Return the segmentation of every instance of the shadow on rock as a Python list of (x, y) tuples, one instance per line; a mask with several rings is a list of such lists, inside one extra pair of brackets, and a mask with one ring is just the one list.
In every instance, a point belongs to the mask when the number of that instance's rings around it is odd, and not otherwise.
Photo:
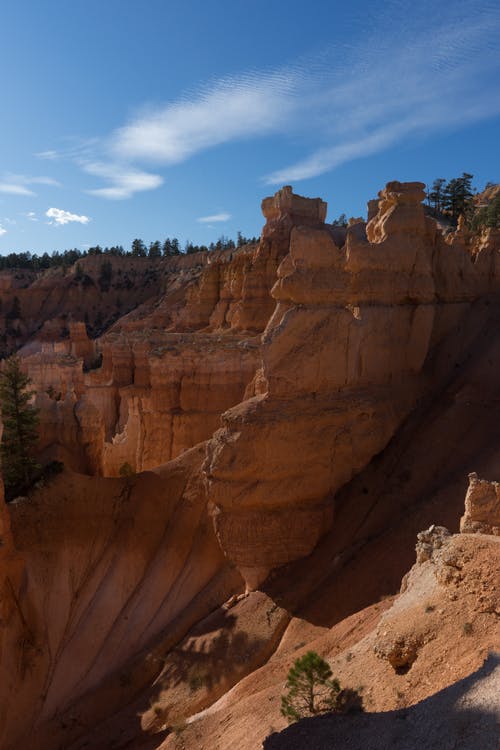
[(264, 742), (263, 750), (337, 750), (386, 750), (393, 747), (402, 750), (471, 750), (475, 748), (483, 750), (498, 750), (498, 721), (500, 717), (500, 654), (489, 655), (480, 669), (462, 680), (409, 708), (387, 712), (343, 715), (333, 714), (303, 720), (278, 733), (271, 734)]

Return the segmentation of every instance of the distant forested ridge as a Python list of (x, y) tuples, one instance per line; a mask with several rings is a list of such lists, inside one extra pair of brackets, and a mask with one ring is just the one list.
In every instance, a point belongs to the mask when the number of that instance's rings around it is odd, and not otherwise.
[[(229, 250), (259, 242), (257, 237), (248, 238), (238, 231), (236, 240), (223, 236), (208, 245), (196, 245), (187, 240), (183, 247), (177, 237), (167, 238), (163, 241), (155, 240), (147, 245), (140, 237), (133, 240), (129, 249), (125, 250), (121, 244), (103, 248), (99, 245), (82, 250), (76, 248), (39, 255), (33, 252), (12, 252), (0, 257), (0, 270), (9, 269), (23, 269), (35, 271), (58, 267), (69, 267), (79, 260), (88, 256), (100, 255), (157, 258), (212, 251)], [(463, 215), (466, 227), (473, 232), (479, 232), (484, 228), (500, 228), (500, 185), (492, 182), (488, 183), (481, 193), (473, 185), (473, 175), (465, 172), (461, 176), (450, 179), (436, 178), (428, 189), (426, 195), (427, 212), (451, 228), (456, 227), (459, 217)], [(346, 214), (342, 214), (331, 223), (335, 226), (347, 226)]]
[(129, 250), (125, 250), (121, 244), (109, 247), (93, 246), (84, 251), (76, 248), (62, 251), (55, 251), (50, 254), (46, 252), (41, 255), (29, 252), (13, 253), (0, 257), (0, 270), (15, 268), (35, 271), (58, 267), (69, 267), (79, 260), (88, 256), (103, 255), (130, 257), (146, 257), (151, 258), (170, 257), (178, 255), (233, 249), (258, 242), (257, 237), (247, 238), (239, 231), (235, 240), (222, 236), (214, 243), (207, 245), (196, 245), (187, 241), (182, 249), (178, 238), (168, 238), (162, 242), (157, 240), (147, 245), (139, 238), (134, 239)]

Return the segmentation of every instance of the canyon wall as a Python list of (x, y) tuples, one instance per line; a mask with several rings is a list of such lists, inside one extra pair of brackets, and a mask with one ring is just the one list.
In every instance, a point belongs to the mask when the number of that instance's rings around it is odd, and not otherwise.
[[(102, 335), (89, 340), (84, 320), (68, 319), (58, 332), (58, 317), (27, 337), (19, 356), (34, 382), (41, 414), (40, 449), (44, 457), (62, 458), (67, 470), (28, 497), (0, 507), (1, 620), (0, 625), (0, 739), (6, 750), (37, 740), (41, 750), (84, 747), (92, 729), (127, 706), (127, 722), (113, 739), (117, 747), (131, 747), (139, 712), (148, 726), (158, 728), (154, 709), (145, 705), (153, 683), (176, 660), (168, 655), (177, 643), (180, 651), (209, 642), (202, 625), (190, 641), (188, 630), (233, 595), (259, 586), (273, 569), (309, 554), (327, 531), (342, 523), (334, 498), (386, 448), (416, 404), (435, 387), (436, 360), (444, 380), (456, 365), (447, 344), (480, 303), (497, 305), (500, 280), (499, 232), (492, 230), (472, 238), (462, 225), (446, 238), (423, 210), (423, 184), (392, 182), (381, 192), (376, 208), (371, 201), (368, 223), (354, 219), (346, 230), (325, 224), (326, 204), (294, 195), (288, 186), (262, 203), (266, 223), (258, 247), (180, 260), (157, 285), (140, 287), (137, 307), (115, 321)], [(288, 616), (263, 597), (257, 609), (269, 619), (265, 635), (275, 647)], [(254, 667), (273, 650), (260, 642), (251, 646)], [(186, 688), (183, 700), (197, 711), (209, 698), (193, 700)], [(245, 672), (241, 664), (224, 683), (226, 689)], [(234, 622), (252, 620), (242, 605)], [(164, 702), (172, 702), (172, 690), (164, 688)], [(475, 495), (471, 519), (481, 503)]]
[(168, 465), (168, 470), (122, 479), (91, 478), (65, 471), (32, 498), (8, 505), (12, 535), (9, 542), (8, 528), (3, 526), (0, 565), (1, 595), (0, 650), (0, 746), (5, 750), (14, 750), (37, 739), (37, 748), (65, 747), (82, 729), (132, 700), (157, 674), (161, 657), (193, 623), (207, 615), (214, 607), (242, 589), (241, 578), (222, 556), (208, 516), (199, 467), (204, 455), (203, 445)]
[[(276, 304), (270, 294), (279, 264), (288, 252), (290, 232), (295, 222), (318, 224), (325, 220), (326, 203), (295, 197), (288, 186), (262, 205), (268, 220), (258, 247), (245, 246), (233, 251), (223, 251), (157, 261), (154, 270), (149, 269), (147, 258), (140, 279), (155, 275), (156, 285), (150, 284), (150, 298), (122, 317), (101, 336), (89, 342), (82, 323), (68, 322), (66, 338), (61, 337), (56, 321), (50, 321), (19, 351), (37, 392), (37, 405), (41, 412), (40, 448), (43, 459), (59, 459), (74, 470), (115, 477), (127, 464), (134, 472), (156, 467), (211, 436), (220, 423), (220, 414), (243, 399), (259, 365), (260, 336)], [(165, 276), (158, 291), (159, 275)]]
[(215, 527), (222, 547), (243, 573), (250, 586), (258, 585), (272, 568), (309, 553), (334, 519), (334, 494), (384, 448), (426, 387), (425, 365), (446, 336), (459, 325), (475, 299), (498, 292), (500, 280), (499, 255), (495, 232), (489, 230), (476, 244), (462, 227), (445, 239), (434, 221), (424, 215), (424, 184), (392, 182), (381, 192), (377, 212), (367, 224), (358, 220), (350, 223), (344, 245), (338, 246), (333, 229), (327, 226), (297, 226), (291, 230), (289, 251), (278, 268), (278, 277), (271, 293), (277, 304), (262, 337), (262, 364), (255, 380), (255, 396), (223, 414), (223, 426), (208, 443), (205, 471)]

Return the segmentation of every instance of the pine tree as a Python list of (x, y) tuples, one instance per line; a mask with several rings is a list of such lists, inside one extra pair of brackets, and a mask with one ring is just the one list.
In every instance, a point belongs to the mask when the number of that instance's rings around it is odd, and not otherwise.
[(456, 221), (460, 215), (464, 215), (464, 218), (468, 219), (472, 208), (472, 199), (473, 195), (472, 184), (473, 175), (464, 172), (460, 178), (454, 178), (448, 182), (444, 190), (443, 201), (443, 207), (451, 214), (452, 218)]
[(29, 389), (31, 382), (30, 378), (22, 372), (18, 358), (14, 356), (5, 361), (0, 377), (0, 407), (2, 416), (3, 432), (0, 452), (2, 463), (2, 468), (7, 500), (12, 499), (18, 493), (29, 487), (39, 467), (33, 455), (38, 438), (38, 410), (30, 402), (35, 391)]
[(483, 206), (473, 217), (471, 224), (472, 229), (476, 231), (484, 227), (500, 229), (500, 193), (487, 206)]
[(349, 225), (348, 224), (347, 218), (345, 213), (341, 213), (338, 218), (334, 219), (332, 222), (332, 226), (337, 227), (345, 228)]
[(171, 241), (171, 254), (174, 255), (179, 255), (180, 253), (180, 244), (178, 239), (174, 237)]
[(288, 693), (281, 698), (281, 714), (287, 718), (290, 723), (308, 716), (312, 716), (329, 711), (335, 710), (337, 706), (337, 701), (340, 691), (340, 685), (336, 679), (331, 680), (332, 672), (327, 662), (316, 653), (310, 650), (303, 657), (296, 660), (288, 675), (286, 685)]
[(438, 178), (434, 180), (432, 185), (431, 190), (428, 195), (429, 203), (434, 209), (434, 211), (438, 214), (442, 212), (444, 197), (445, 188), (444, 188), (446, 180), (443, 178)]
[(148, 251), (148, 257), (152, 258), (157, 257), (161, 257), (162, 252), (161, 251), (161, 245), (159, 241), (155, 241), (150, 243)]
[(141, 239), (137, 238), (133, 240), (131, 247), (131, 255), (138, 257), (146, 257), (147, 253), (144, 243)]

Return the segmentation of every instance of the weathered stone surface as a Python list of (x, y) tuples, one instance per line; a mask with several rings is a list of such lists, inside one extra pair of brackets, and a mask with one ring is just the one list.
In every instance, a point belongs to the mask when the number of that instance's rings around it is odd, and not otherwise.
[(290, 615), (262, 592), (253, 592), (247, 596), (234, 597), (199, 623), (168, 656), (156, 681), (153, 706), (141, 715), (141, 728), (147, 732), (160, 732), (166, 728), (182, 725), (185, 718), (213, 703), (244, 677), (257, 669), (271, 657), (290, 619)]
[[(262, 366), (254, 380), (254, 397), (223, 414), (223, 426), (208, 443), (205, 467), (209, 496), (217, 508), (216, 527), (224, 550), (255, 584), (278, 559), (277, 549), (286, 549), (291, 560), (294, 547), (301, 556), (309, 542), (326, 530), (327, 517), (313, 513), (305, 526), (304, 545), (298, 545), (290, 519), (293, 508), (315, 507), (335, 492), (382, 450), (412, 407), (424, 381), (421, 376), (425, 362), (463, 312), (460, 304), (500, 288), (493, 261), (499, 251), (490, 244), (481, 267), (458, 235), (448, 243), (422, 210), (423, 183), (393, 183), (381, 191), (378, 212), (366, 226), (358, 221), (348, 228), (345, 245), (339, 248), (328, 226), (295, 226), (290, 231), (289, 251), (278, 268), (278, 279), (271, 292), (277, 304), (262, 337)], [(254, 529), (265, 529), (269, 510), (273, 511), (274, 542), (270, 542), (263, 531), (252, 555), (248, 551), (248, 535), (238, 513), (251, 513)], [(255, 576), (249, 573), (249, 559), (258, 571)], [(275, 521), (281, 512), (282, 523)]]
[(128, 462), (134, 471), (149, 469), (165, 462), (209, 437), (219, 425), (220, 413), (241, 400), (257, 366), (258, 342), (233, 336), (220, 337), (207, 335), (153, 334), (148, 339), (139, 335), (112, 334), (102, 345), (102, 366), (95, 370), (83, 372), (84, 360), (60, 353), (43, 353), (24, 358), (24, 364), (38, 392), (37, 405), (41, 410), (41, 432), (40, 449), (47, 454), (58, 456), (74, 469), (109, 476), (118, 476), (121, 465)]
[[(39, 327), (48, 320), (50, 326), (60, 327), (66, 335), (72, 321), (85, 322), (96, 336), (111, 324), (119, 314), (123, 314), (158, 293), (162, 289), (165, 267), (175, 267), (176, 259), (158, 259), (93, 255), (79, 260), (72, 268), (53, 268), (43, 272), (17, 270), (0, 272), (0, 288), (2, 292), (2, 308), (0, 312), (0, 332), (4, 337), (0, 354), (10, 353), (41, 333)], [(103, 281), (102, 270), (104, 264), (111, 264), (111, 274), (109, 283)], [(18, 311), (18, 317), (13, 317), (14, 310)]]
[(367, 232), (368, 240), (373, 243), (380, 243), (389, 236), (404, 232), (407, 236), (413, 233), (422, 234), (425, 229), (425, 216), (422, 203), (425, 197), (425, 184), (418, 182), (401, 183), (394, 181), (388, 183), (384, 189), (379, 192), (378, 214), (367, 224)]
[[(236, 562), (250, 589), (256, 588), (267, 576), (270, 570), (299, 557), (304, 557), (314, 549), (322, 532), (331, 525), (333, 514), (332, 503), (309, 504), (305, 507), (289, 507), (287, 515), (287, 533), (283, 534), (283, 516), (280, 510), (263, 508), (243, 510), (226, 513), (216, 506), (212, 513), (216, 534), (222, 548), (232, 560)], [(269, 489), (269, 485), (264, 483), (264, 488)]]
[(204, 455), (202, 446), (158, 471), (120, 479), (103, 479), (64, 472), (32, 497), (9, 507), (15, 549), (22, 564), (22, 575), (17, 582), (0, 552), (0, 582), (7, 581), (9, 596), (1, 587), (0, 612), (0, 744), (4, 750), (15, 750), (36, 739), (37, 748), (69, 747), (91, 715), (95, 723), (134, 698), (145, 685), (150, 685), (158, 671), (158, 661), (192, 626), (233, 594), (243, 592), (241, 577), (224, 560), (207, 514), (199, 467)]
[(417, 537), (416, 554), (416, 563), (420, 564), (433, 559), (437, 551), (442, 549), (450, 540), (451, 536), (450, 532), (444, 527), (432, 525), (426, 530), (418, 533)]
[[(139, 471), (159, 465), (209, 437), (219, 426), (220, 413), (242, 400), (259, 364), (257, 340), (252, 337), (262, 332), (276, 304), (269, 292), (275, 281), (278, 265), (288, 252), (290, 233), (296, 222), (309, 221), (316, 224), (324, 219), (327, 204), (295, 195), (286, 188), (269, 201), (272, 208), (260, 246), (166, 260), (170, 275), (164, 280), (165, 290), (161, 295), (153, 284), (151, 300), (124, 316), (100, 340), (88, 340), (83, 322), (69, 322), (67, 334), (63, 334), (64, 320), (52, 322), (23, 349), (24, 363), (39, 394), (37, 404), (42, 411), (40, 449), (45, 457), (57, 457), (75, 470), (117, 476), (124, 463)], [(156, 281), (164, 266), (159, 263), (147, 273)], [(113, 277), (123, 278), (124, 270), (118, 268)]]
[(469, 478), (469, 486), (465, 500), (465, 512), (460, 521), (460, 529), (462, 533), (478, 533), (500, 535), (500, 483), (479, 479), (476, 473), (470, 473)]
[[(320, 549), (334, 580), (340, 567), (357, 571), (356, 550), (340, 547), (342, 560), (336, 556), (337, 533), (347, 518), (364, 546), (370, 544), (371, 514), (393, 523), (404, 510), (402, 478), (393, 501), (380, 507), (385, 475), (371, 498), (368, 484), (362, 511), (335, 503), (335, 494), (385, 448), (428, 387), (429, 362), (446, 340), (439, 366), (443, 382), (473, 348), (473, 335), (461, 341), (461, 323), (481, 296), (487, 304), (499, 290), (499, 246), (494, 231), (473, 240), (460, 229), (445, 241), (435, 223), (422, 213), (420, 184), (389, 183), (368, 226), (358, 220), (343, 231), (324, 225), (325, 204), (300, 198), (286, 190), (265, 204), (266, 224), (259, 246), (207, 257), (203, 254), (154, 266), (150, 281), (137, 273), (142, 303), (97, 339), (89, 340), (80, 320), (58, 317), (35, 338), (26, 326), (23, 360), (39, 388), (42, 450), (56, 452), (77, 472), (117, 474), (126, 462), (131, 470), (122, 479), (66, 473), (25, 501), (0, 510), (0, 537), (12, 540), (0, 548), (1, 611), (0, 618), (0, 744), (10, 750), (35, 742), (40, 749), (149, 745), (139, 734), (137, 715), (142, 714), (144, 728), (158, 730), (174, 718), (176, 702), (188, 713), (203, 708), (269, 655), (289, 615), (258, 593), (238, 600), (234, 618), (217, 608), (231, 595), (258, 587), (270, 570), (309, 554), (331, 525), (332, 560)], [(418, 576), (424, 570), (420, 590), (435, 597), (429, 606), (431, 616), (443, 591), (452, 599), (472, 550), (481, 547), (481, 539), (465, 535), (449, 544), (445, 531), (436, 527), (422, 535), (420, 565), (407, 581), (408, 596), (362, 652), (381, 678), (400, 679), (393, 668), (413, 670), (417, 700), (425, 697), (425, 649), (432, 638), (441, 638), (441, 619), (412, 635), (406, 627)], [(328, 597), (316, 597), (322, 570), (303, 583), (314, 602), (307, 603), (308, 633), (329, 630), (322, 613)], [(196, 690), (182, 674), (183, 658), (211, 667), (215, 681)], [(471, 398), (479, 398), (474, 381), (441, 396), (467, 407)], [(377, 576), (378, 559), (393, 555), (389, 537), (381, 538), (365, 569)], [(494, 575), (483, 562), (469, 577), (470, 594), (482, 576)], [(493, 614), (498, 603), (488, 591), (481, 600), (481, 615)], [(491, 487), (471, 506), (473, 515), (491, 504)], [(342, 658), (360, 681), (366, 667)], [(234, 641), (218, 631), (220, 623), (234, 626)], [(108, 717), (118, 730), (110, 736), (99, 722)], [(376, 710), (393, 708), (394, 696), (386, 696)], [(230, 652), (233, 663), (227, 671), (218, 654)], [(343, 588), (359, 586), (359, 578), (345, 576)], [(378, 638), (385, 659), (374, 658), (373, 647)], [(433, 448), (424, 439), (414, 450), (424, 454)], [(448, 621), (448, 639), (458, 612), (458, 603)], [(147, 697), (157, 694), (159, 706), (147, 709)], [(489, 645), (492, 617), (477, 622), (478, 629), (487, 623)], [(164, 669), (167, 685), (153, 684)], [(253, 601), (261, 619), (253, 623)], [(390, 561), (382, 566), (390, 581)], [(288, 645), (287, 670), (294, 650)], [(117, 713), (123, 705), (128, 724)], [(453, 346), (445, 337), (455, 330)], [(488, 383), (497, 381), (492, 366)], [(173, 734), (163, 746), (178, 742)], [(186, 635), (197, 619), (200, 627)]]
[(283, 186), (274, 196), (266, 198), (262, 202), (262, 212), (268, 223), (280, 220), (287, 216), (291, 218), (292, 222), (299, 225), (310, 224), (323, 224), (326, 218), (327, 204), (319, 198), (311, 199), (294, 194), (291, 186)]

